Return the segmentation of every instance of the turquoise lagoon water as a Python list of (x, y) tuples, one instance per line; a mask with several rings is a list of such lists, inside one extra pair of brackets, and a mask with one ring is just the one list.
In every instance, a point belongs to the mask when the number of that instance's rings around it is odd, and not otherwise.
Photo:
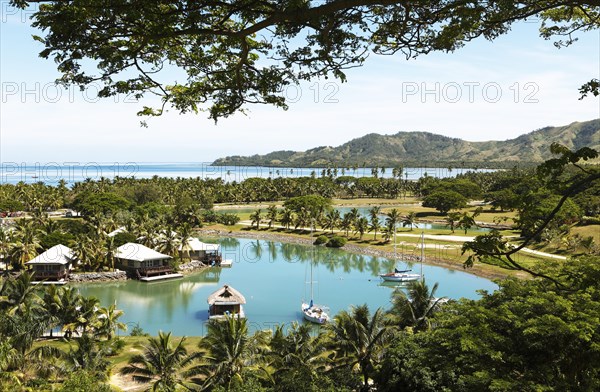
[[(393, 270), (395, 262), (388, 259), (355, 254), (339, 250), (249, 239), (222, 238), (218, 240), (222, 247), (223, 257), (233, 260), (233, 268), (210, 268), (177, 280), (151, 283), (144, 283), (137, 281), (81, 285), (77, 286), (82, 294), (97, 297), (104, 307), (114, 303), (126, 314), (120, 319), (131, 327), (137, 322), (147, 333), (156, 334), (159, 330), (170, 331), (179, 336), (192, 336), (205, 334), (208, 315), (207, 297), (224, 284), (228, 284), (240, 291), (246, 298), (245, 312), (252, 330), (273, 328), (277, 324), (289, 324), (295, 321), (301, 322), (300, 301), (309, 298), (309, 260), (314, 259), (313, 279), (319, 283), (314, 284), (315, 301), (329, 307), (332, 315), (351, 306), (366, 303), (373, 310), (379, 307), (390, 308), (390, 295), (395, 287), (383, 285), (378, 274)], [(435, 282), (439, 283), (437, 295), (456, 299), (462, 297), (477, 298), (479, 289), (491, 291), (497, 287), (493, 282), (459, 271), (433, 266), (423, 265), (423, 271), (427, 282), (432, 286)], [(418, 272), (420, 265), (412, 265), (413, 270)]]

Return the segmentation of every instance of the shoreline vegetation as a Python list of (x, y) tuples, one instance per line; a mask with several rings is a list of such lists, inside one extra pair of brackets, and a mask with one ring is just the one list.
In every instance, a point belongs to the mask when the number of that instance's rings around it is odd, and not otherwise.
[[(289, 234), (268, 232), (252, 231), (236, 231), (214, 227), (200, 228), (197, 232), (200, 236), (215, 237), (229, 237), (253, 239), (305, 245), (309, 246), (313, 244), (317, 234), (313, 237), (308, 237), (296, 234)], [(504, 270), (497, 267), (486, 265), (476, 265), (470, 268), (464, 268), (463, 265), (452, 261), (439, 258), (431, 258), (426, 257), (424, 264), (438, 266), (455, 270), (459, 270), (480, 277), (488, 279), (503, 279), (509, 276), (527, 278), (526, 274), (519, 274), (514, 271)], [(348, 243), (339, 249), (349, 252), (391, 259), (413, 262), (417, 262), (421, 259), (418, 255), (407, 254), (402, 255), (386, 249), (379, 249), (369, 245), (361, 245)]]

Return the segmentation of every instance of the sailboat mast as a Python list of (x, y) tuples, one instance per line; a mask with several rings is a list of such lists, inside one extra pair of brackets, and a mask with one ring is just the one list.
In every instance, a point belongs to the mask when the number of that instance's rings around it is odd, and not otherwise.
[[(310, 297), (311, 303), (312, 305), (313, 297), (313, 271), (314, 251), (314, 242), (311, 248), (310, 273)], [(312, 220), (311, 221), (311, 241), (312, 241), (314, 224)]]
[(421, 239), (421, 258), (420, 269), (421, 279), (423, 279), (423, 269), (424, 253), (424, 232), (422, 232)]
[(396, 262), (397, 258), (397, 249), (396, 232), (396, 225), (394, 225), (394, 259)]

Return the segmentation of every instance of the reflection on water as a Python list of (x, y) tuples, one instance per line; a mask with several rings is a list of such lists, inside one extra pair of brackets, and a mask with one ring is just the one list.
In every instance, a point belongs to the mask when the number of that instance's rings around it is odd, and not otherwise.
[[(390, 288), (381, 284), (379, 274), (393, 270), (396, 263), (389, 259), (350, 253), (337, 249), (314, 247), (260, 240), (224, 238), (220, 239), (202, 238), (206, 242), (220, 242), (225, 257), (233, 260), (233, 268), (209, 268), (178, 280), (150, 283), (131, 281), (115, 283), (78, 285), (82, 294), (96, 296), (104, 307), (116, 302), (118, 308), (126, 311), (122, 321), (129, 323), (138, 323), (145, 331), (155, 334), (160, 330), (171, 331), (176, 335), (202, 335), (205, 331), (208, 312), (207, 296), (224, 284), (229, 284), (240, 291), (246, 298), (245, 311), (253, 329), (271, 328), (278, 324), (285, 324), (302, 319), (299, 307), (301, 300), (308, 298), (308, 268), (310, 259), (315, 261), (314, 275), (316, 300), (328, 306), (334, 314), (354, 304), (366, 303), (374, 309), (378, 307), (390, 307)], [(423, 265), (424, 276), (430, 284), (439, 282), (438, 295), (454, 298), (465, 297), (476, 298), (478, 289), (494, 290), (496, 286), (492, 282), (462, 272)]]

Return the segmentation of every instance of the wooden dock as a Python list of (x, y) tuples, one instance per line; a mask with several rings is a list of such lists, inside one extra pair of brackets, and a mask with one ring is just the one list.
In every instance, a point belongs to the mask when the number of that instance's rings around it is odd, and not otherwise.
[(232, 260), (228, 259), (224, 259), (226, 260), (222, 260), (220, 264), (221, 267), (230, 268), (232, 267)]
[(181, 278), (183, 277), (183, 275), (179, 273), (170, 273), (172, 274), (158, 275), (152, 276), (140, 277), (139, 280), (145, 282), (150, 282), (163, 280)]
[(32, 280), (31, 285), (35, 285), (39, 284), (44, 285), (63, 285), (67, 284), (67, 281), (63, 279), (56, 281), (49, 281), (43, 280), (45, 281), (33, 281)]

